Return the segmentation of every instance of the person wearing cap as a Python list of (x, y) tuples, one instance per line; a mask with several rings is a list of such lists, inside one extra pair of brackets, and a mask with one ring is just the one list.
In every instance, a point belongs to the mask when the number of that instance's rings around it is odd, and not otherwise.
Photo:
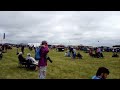
[(21, 52), (19, 52), (18, 57), (20, 59), (25, 62), (26, 62), (26, 60), (22, 55), (24, 54)]
[(19, 62), (19, 64), (24, 64), (22, 63), (26, 64), (27, 63), (26, 59), (21, 55), (24, 53), (20, 52), (19, 52), (18, 56)]
[(48, 45), (47, 41), (42, 41), (41, 45), (40, 54), (41, 52), (40, 57), (40, 59), (38, 63), (39, 71), (39, 79), (45, 79), (46, 78), (46, 74), (47, 62), (47, 58), (46, 57), (49, 51)]
[(33, 64), (38, 65), (38, 63), (33, 57), (32, 58), (30, 53), (29, 53), (27, 53), (26, 61), (27, 60), (31, 60)]

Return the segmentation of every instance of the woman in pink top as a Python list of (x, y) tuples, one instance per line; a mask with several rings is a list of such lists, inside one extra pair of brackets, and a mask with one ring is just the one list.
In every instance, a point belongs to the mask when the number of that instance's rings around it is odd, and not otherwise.
[(46, 57), (48, 52), (49, 52), (47, 41), (42, 41), (41, 47), (40, 50), (40, 59), (38, 63), (39, 71), (39, 78), (41, 79), (45, 79), (46, 75), (46, 71), (47, 61)]

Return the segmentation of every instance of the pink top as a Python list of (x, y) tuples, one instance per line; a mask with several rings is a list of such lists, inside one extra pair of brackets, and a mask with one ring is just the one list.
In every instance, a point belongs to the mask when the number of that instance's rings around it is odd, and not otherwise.
[(47, 61), (46, 56), (49, 51), (48, 47), (44, 47), (42, 46), (40, 50), (40, 59), (38, 63), (38, 66), (47, 66)]

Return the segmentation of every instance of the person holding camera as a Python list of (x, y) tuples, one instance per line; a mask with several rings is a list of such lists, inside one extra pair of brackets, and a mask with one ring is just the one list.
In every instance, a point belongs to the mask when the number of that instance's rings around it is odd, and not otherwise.
[(48, 46), (47, 41), (42, 41), (40, 51), (40, 59), (38, 63), (39, 71), (39, 79), (45, 79), (46, 78), (46, 74), (47, 62), (47, 58), (46, 57), (49, 51), (49, 50)]

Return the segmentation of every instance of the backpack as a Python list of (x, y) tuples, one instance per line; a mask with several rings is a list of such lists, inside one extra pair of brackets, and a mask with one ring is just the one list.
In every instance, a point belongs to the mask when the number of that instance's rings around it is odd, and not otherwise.
[(40, 60), (40, 48), (35, 48), (35, 60)]

